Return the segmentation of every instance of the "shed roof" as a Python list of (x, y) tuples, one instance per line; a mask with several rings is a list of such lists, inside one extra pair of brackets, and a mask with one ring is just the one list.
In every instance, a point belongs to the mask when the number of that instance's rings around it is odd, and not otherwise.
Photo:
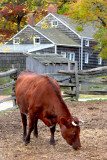
[(36, 54), (26, 53), (26, 55), (31, 57), (37, 60), (41, 63), (46, 65), (47, 64), (66, 64), (70, 61), (66, 58), (64, 58), (60, 55), (56, 54), (42, 54), (38, 55)]

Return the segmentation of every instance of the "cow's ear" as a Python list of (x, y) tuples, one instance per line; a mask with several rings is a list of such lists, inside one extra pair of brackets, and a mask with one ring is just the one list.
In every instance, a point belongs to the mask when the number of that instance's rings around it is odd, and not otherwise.
[(60, 120), (61, 124), (66, 126), (67, 127), (68, 126), (68, 122), (67, 121), (63, 116)]

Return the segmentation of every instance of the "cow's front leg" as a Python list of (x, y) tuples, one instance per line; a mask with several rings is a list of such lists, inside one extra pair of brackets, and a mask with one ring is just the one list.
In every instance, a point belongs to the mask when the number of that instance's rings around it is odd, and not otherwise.
[(54, 135), (55, 131), (56, 125), (54, 121), (53, 116), (48, 117), (50, 118), (45, 117), (44, 119), (44, 123), (50, 128), (51, 135), (50, 142), (51, 145), (55, 145)]
[(50, 143), (51, 145), (55, 145), (55, 141), (54, 136), (56, 125), (55, 126), (51, 126), (50, 129), (51, 134)]
[(38, 135), (38, 128), (37, 127), (38, 119), (36, 117), (34, 125), (34, 135), (37, 139)]

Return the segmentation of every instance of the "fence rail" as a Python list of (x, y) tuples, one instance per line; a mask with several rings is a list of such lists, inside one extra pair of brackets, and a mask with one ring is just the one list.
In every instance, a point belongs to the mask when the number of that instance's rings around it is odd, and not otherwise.
[(0, 72), (0, 78), (1, 78), (5, 77), (10, 76), (10, 79), (12, 79), (10, 82), (3, 85), (0, 85), (0, 90), (4, 90), (8, 88), (12, 88), (12, 93), (10, 97), (2, 99), (1, 101), (0, 99), (0, 103), (2, 103), (9, 100), (13, 100), (13, 105), (15, 105), (16, 101), (15, 92), (14, 94), (15, 90), (15, 85), (17, 77), (17, 69), (12, 69), (10, 70), (9, 70), (5, 72)]
[[(59, 83), (60, 87), (62, 87), (64, 91), (63, 92), (63, 97), (71, 97), (69, 98), (78, 100), (79, 96), (79, 94), (92, 94), (99, 95), (99, 94), (103, 95), (107, 95), (107, 89), (105, 90), (90, 90), (84, 89), (80, 90), (80, 86), (82, 83), (87, 85), (89, 82), (92, 86), (93, 85), (97, 84), (99, 87), (99, 84), (105, 84), (107, 87), (107, 80), (102, 80), (101, 82), (97, 82), (91, 81), (89, 80), (100, 76), (107, 76), (107, 66), (96, 68), (88, 70), (78, 71), (78, 66), (76, 61), (74, 64), (73, 62), (73, 70), (71, 70), (71, 69), (67, 71), (63, 70), (59, 70), (58, 73), (48, 73), (44, 75), (46, 75), (54, 77), (55, 80)], [(8, 83), (0, 86), (0, 90), (3, 90), (9, 87), (13, 88), (12, 89), (11, 97), (10, 97), (0, 100), (0, 103), (10, 100), (13, 100), (13, 105), (17, 104), (16, 103), (15, 92), (15, 85), (17, 77), (17, 69), (11, 69), (11, 70), (4, 72), (0, 72), (0, 78), (8, 76), (10, 76), (10, 77), (12, 80)]]
[[(74, 97), (74, 99), (78, 100), (79, 94), (83, 94), (98, 95), (107, 95), (107, 89), (105, 90), (98, 90), (92, 89), (94, 90), (90, 90), (84, 89), (86, 90), (81, 90), (80, 87), (81, 84), (84, 84), (89, 85), (87, 84), (94, 85), (98, 85), (105, 84), (106, 86), (107, 82), (107, 81), (95, 82), (90, 80), (94, 80), (92, 79), (97, 78), (101, 76), (101, 77), (103, 76), (107, 76), (107, 66), (95, 68), (94, 69), (78, 71), (77, 62), (75, 62), (74, 65), (74, 70), (66, 70), (68, 71), (63, 70), (59, 70), (58, 73), (52, 74), (47, 74), (55, 77), (62, 76), (70, 76), (67, 78), (63, 78), (59, 80), (56, 78), (55, 78), (57, 82), (58, 82), (61, 87), (65, 87), (67, 89), (67, 86), (69, 90), (66, 90), (63, 92), (66, 94), (62, 95), (65, 97), (66, 96)], [(66, 81), (67, 79), (67, 83)]]

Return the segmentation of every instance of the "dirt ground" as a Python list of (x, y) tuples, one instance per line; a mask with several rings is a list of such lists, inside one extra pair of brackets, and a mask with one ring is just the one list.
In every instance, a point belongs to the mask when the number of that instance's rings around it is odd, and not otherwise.
[(49, 128), (44, 125), (43, 122), (39, 121), (38, 127), (39, 135), (38, 139), (34, 138), (32, 133), (31, 137), (31, 141), (26, 147), (22, 139), (22, 127), (19, 109), (12, 110), (8, 113), (4, 113), (0, 118), (0, 160), (107, 160), (107, 101), (85, 102), (74, 102), (68, 101), (66, 102), (71, 113), (73, 115), (77, 116), (78, 118), (87, 122), (86, 124), (81, 126), (81, 132), (80, 136), (82, 147), (80, 150), (76, 151), (70, 146), (68, 145), (61, 135), (59, 126), (57, 126), (55, 136), (56, 144), (54, 147), (49, 144), (50, 134)]

